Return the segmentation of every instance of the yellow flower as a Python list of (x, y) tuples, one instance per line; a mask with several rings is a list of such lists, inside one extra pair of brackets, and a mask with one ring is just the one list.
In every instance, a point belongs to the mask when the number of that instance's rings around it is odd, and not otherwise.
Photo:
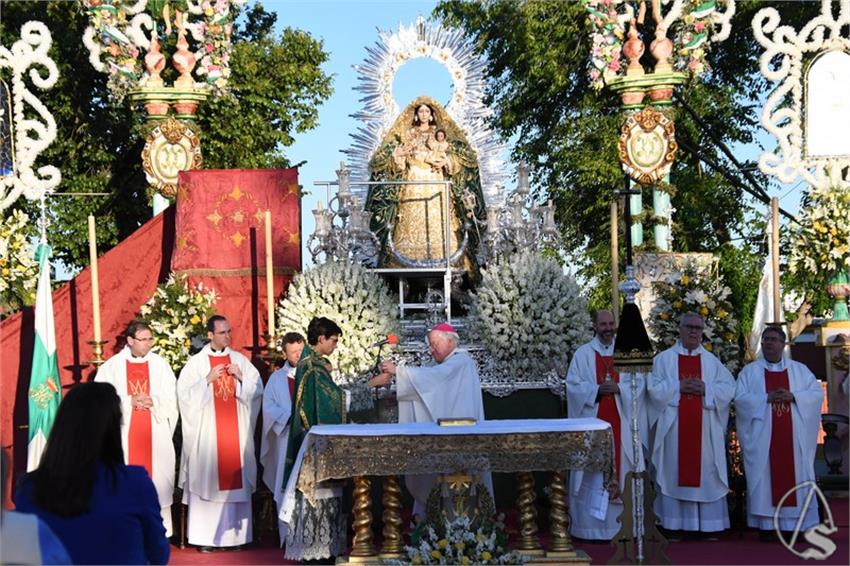
[(442, 549), (447, 547), (449, 543), (448, 542), (446, 539), (442, 539), (437, 542), (438, 547)]
[(716, 311), (716, 316), (720, 319), (722, 319), (726, 317), (728, 313), (724, 310), (724, 309), (720, 308)]
[(461, 559), (461, 564), (464, 566), (466, 566), (471, 563), (470, 562), (469, 558), (465, 556), (464, 555)]
[(200, 323), (201, 321), (200, 317), (198, 315), (194, 315), (190, 320), (190, 322), (192, 325), (196, 325)]
[(422, 564), (422, 560), (421, 556), (417, 554), (418, 555), (414, 555), (411, 561), (413, 565), (418, 565)]
[(665, 312), (666, 313), (662, 313), (660, 316), (661, 319), (667, 321), (665, 320), (669, 320), (670, 316)]
[(439, 550), (433, 550), (432, 552), (431, 550), (430, 556), (435, 559), (439, 560), (442, 556)]
[(681, 279), (681, 284), (686, 285), (691, 281), (687, 275), (683, 275)]
[(463, 551), (465, 547), (465, 545), (463, 542), (459, 542), (454, 544), (455, 548), (460, 551)]
[(5, 276), (9, 276), (10, 272), (10, 270), (9, 269), (4, 267), (2, 270), (2, 275)]
[(709, 343), (705, 343), (704, 347), (707, 351), (712, 352), (713, 350), (713, 344)]
[(8, 263), (6, 258), (0, 258), (0, 267), (5, 267), (7, 264)]
[(679, 300), (677, 300), (672, 303), (672, 305), (673, 307), (678, 310), (681, 309), (682, 305), (682, 302)]
[(489, 561), (492, 557), (491, 553), (488, 551), (483, 551), (481, 554), (481, 556), (482, 560), (487, 561)]
[(702, 316), (706, 316), (709, 314), (709, 310), (707, 307), (703, 306), (704, 307), (701, 307), (699, 311)]

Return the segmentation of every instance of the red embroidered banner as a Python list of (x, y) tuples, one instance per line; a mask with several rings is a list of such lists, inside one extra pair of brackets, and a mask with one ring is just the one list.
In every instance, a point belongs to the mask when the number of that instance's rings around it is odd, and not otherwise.
[[(600, 399), (596, 417), (611, 424), (614, 439), (615, 463), (618, 482), (620, 478), (621, 460), (621, 423), (619, 414), (614, 397), (613, 395), (603, 395)], [(606, 376), (610, 376), (610, 379), (616, 383), (619, 383), (619, 373), (613, 368), (613, 358), (610, 356), (603, 356), (594, 350), (595, 356), (596, 378), (597, 384), (601, 384), (606, 380)]]
[(268, 330), (265, 261), (264, 212), (270, 210), (274, 289), (273, 300), (277, 300), (285, 291), (294, 274), (301, 269), (300, 196), (296, 168), (257, 170), (197, 170), (181, 172), (176, 215), (176, 234), (175, 249), (171, 264), (172, 271), (188, 275), (190, 284), (202, 283), (215, 289), (217, 294), (216, 310), (229, 319), (233, 332), (232, 349), (248, 354), (258, 365), (262, 336)]
[[(790, 402), (770, 404), (772, 418), (769, 457), (772, 502), (774, 506), (778, 505), (781, 498), (796, 485), (795, 462), (793, 442), (793, 426)], [(767, 393), (779, 389), (789, 390), (789, 381), (787, 369), (780, 372), (765, 370), (765, 388)], [(784, 500), (784, 506), (797, 506), (796, 491)]]
[[(242, 466), (237, 403), (236, 396), (236, 379), (230, 374), (226, 373), (212, 384), (213, 388), (217, 443), (217, 458), (219, 485), (219, 490), (241, 489), (243, 484), (242, 479)], [(230, 355), (223, 356), (209, 356), (211, 368), (230, 364)]]
[[(703, 411), (703, 396), (693, 395), (680, 395), (678, 411), (678, 486), (699, 487), (701, 483), (701, 450)], [(688, 379), (701, 379), (701, 355), (689, 356), (679, 354), (678, 361), (679, 380)]]
[[(134, 406), (130, 416), (130, 422), (128, 434), (128, 464), (143, 466), (152, 478), (152, 430), (151, 413), (149, 409), (137, 410)], [(128, 360), (126, 364), (127, 392), (130, 396), (140, 394), (150, 395), (149, 369), (147, 361), (139, 363), (133, 363)]]

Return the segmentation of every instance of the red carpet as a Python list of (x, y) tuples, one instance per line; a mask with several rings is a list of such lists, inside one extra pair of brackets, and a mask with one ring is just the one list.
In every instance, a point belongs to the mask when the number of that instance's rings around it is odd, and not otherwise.
[[(742, 533), (728, 533), (722, 536), (719, 541), (696, 541), (669, 543), (666, 554), (674, 565), (735, 565), (836, 564), (847, 565), (850, 558), (850, 540), (848, 536), (848, 499), (830, 498), (830, 505), (838, 531), (829, 537), (836, 547), (834, 554), (825, 560), (804, 560), (795, 556), (779, 542), (766, 543), (760, 541), (755, 530)], [(282, 549), (267, 545), (259, 545), (240, 552), (218, 552), (204, 555), (191, 548), (180, 550), (172, 546), (171, 565), (236, 565), (295, 564), (284, 559)], [(606, 564), (614, 552), (612, 547), (606, 543), (595, 544), (575, 540), (575, 547), (584, 550), (591, 558), (594, 565)], [(808, 544), (804, 541), (796, 546), (799, 551), (806, 548)]]

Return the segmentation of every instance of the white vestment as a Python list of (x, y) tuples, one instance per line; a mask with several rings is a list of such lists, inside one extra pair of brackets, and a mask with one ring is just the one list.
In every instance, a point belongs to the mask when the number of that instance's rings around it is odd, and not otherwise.
[[(571, 518), (570, 531), (572, 535), (580, 538), (610, 540), (615, 536), (620, 527), (619, 517), (624, 509), (620, 499), (609, 501), (604, 519), (593, 516), (592, 510), (600, 508), (599, 499), (609, 497), (599, 481), (592, 481), (593, 474), (586, 474), (582, 471), (572, 471), (570, 475), (569, 510)], [(595, 337), (592, 341), (579, 347), (571, 360), (567, 374), (566, 385), (568, 418), (596, 417), (599, 405), (596, 399), (599, 387), (597, 383), (596, 352), (605, 358), (613, 355), (613, 342), (606, 347)], [(634, 450), (631, 431), (632, 407), (632, 379), (636, 379), (639, 428), (641, 439), (645, 442), (647, 427), (644, 404), (645, 380), (642, 374), (625, 373), (620, 376), (620, 393), (614, 397), (620, 419), (621, 465), (618, 479), (621, 491), (625, 485), (625, 474), (630, 471), (640, 471), (644, 470), (643, 445), (638, 446), (638, 461), (634, 462)], [(613, 366), (602, 369), (613, 372)]]
[(179, 417), (175, 375), (166, 360), (152, 351), (140, 359), (131, 355), (130, 347), (126, 347), (106, 361), (99, 369), (95, 377), (95, 381), (109, 383), (114, 386), (121, 401), (122, 409), (122, 439), (125, 461), (129, 459), (129, 449), (128, 442), (130, 425), (133, 413), (132, 395), (128, 392), (127, 377), (127, 363), (147, 363), (149, 379), (149, 394), (153, 402), (151, 409), (152, 471), (152, 479), (157, 492), (167, 537), (172, 534), (171, 506), (173, 502), (175, 478), (175, 451), (173, 441), (173, 435)]
[[(674, 346), (657, 355), (653, 364), (653, 372), (647, 384), (649, 422), (655, 429), (651, 460), (656, 472), (655, 480), (659, 488), (655, 507), (662, 526), (668, 529), (710, 532), (719, 531), (730, 527), (726, 499), (728, 488), (725, 439), (730, 406), (735, 390), (735, 383), (731, 374), (719, 360), (701, 346), (690, 353), (678, 342)], [(678, 482), (679, 469), (678, 462), (679, 441), (678, 436), (679, 382), (678, 359), (679, 355), (700, 355), (701, 378), (705, 387), (702, 406), (700, 481), (699, 487), (680, 486)]]
[[(289, 423), (292, 410), (292, 400), (290, 395), (289, 380), (294, 378), (296, 368), (286, 362), (283, 367), (272, 373), (266, 384), (263, 395), (263, 422), (261, 440), (260, 462), (263, 467), (263, 481), (272, 493), (279, 514), (285, 489), (283, 482), (286, 454), (289, 432)], [(281, 546), (286, 536), (286, 524), (278, 519)]]
[[(202, 546), (235, 546), (248, 543), (252, 540), (251, 498), (256, 486), (256, 464), (254, 452), (254, 432), (262, 401), (263, 387), (258, 371), (245, 356), (228, 348), (221, 352), (214, 353), (208, 344), (197, 354), (191, 357), (181, 372), (176, 386), (182, 419), (183, 445), (183, 473), (184, 502), (189, 503), (188, 539), (191, 544)], [(238, 489), (219, 490), (216, 421), (213, 387), (206, 379), (210, 371), (210, 355), (215, 356), (229, 355), (231, 363), (238, 365), (242, 374), (242, 381), (236, 380), (235, 391), (241, 457), (242, 487)]]
[[(399, 423), (424, 422), (435, 422), (443, 418), (470, 418), (481, 421), (485, 420), (481, 387), (477, 367), (474, 361), (467, 352), (455, 349), (440, 364), (424, 367), (398, 366), (396, 374)], [(412, 475), (405, 478), (407, 488), (415, 499), (414, 514), (423, 515), (428, 496), (437, 480), (433, 475)], [(484, 473), (481, 481), (492, 493), (492, 481), (489, 473)]]
[[(737, 433), (741, 444), (747, 482), (747, 516), (748, 526), (773, 531), (775, 507), (772, 502), (771, 478), (769, 456), (772, 426), (771, 404), (767, 402), (765, 383), (765, 370), (780, 372), (787, 369), (789, 388), (795, 399), (790, 405), (793, 430), (795, 485), (808, 481), (815, 481), (814, 464), (820, 421), (823, 392), (817, 379), (805, 365), (785, 358), (776, 363), (767, 362), (763, 357), (744, 367), (738, 376), (735, 399)], [(818, 524), (818, 496), (813, 496), (807, 510), (802, 509), (809, 492), (808, 488), (796, 491), (797, 506), (783, 506), (779, 514), (781, 530), (794, 530), (801, 514), (806, 513), (800, 529), (804, 530)]]

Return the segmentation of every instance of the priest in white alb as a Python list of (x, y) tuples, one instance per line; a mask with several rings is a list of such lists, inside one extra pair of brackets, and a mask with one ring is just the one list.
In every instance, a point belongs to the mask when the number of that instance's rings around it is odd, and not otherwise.
[(231, 341), (231, 326), (225, 317), (216, 315), (207, 321), (209, 342), (200, 352), (191, 357), (181, 372), (177, 386), (183, 433), (184, 502), (188, 504), (188, 541), (204, 553), (225, 547), (239, 547), (252, 541), (252, 516), (251, 499), (256, 487), (257, 474), (254, 450), (254, 433), (262, 402), (263, 388), (259, 373), (245, 356), (229, 348)]
[(782, 530), (805, 530), (818, 524), (818, 497), (812, 497), (807, 509), (802, 508), (810, 490), (802, 489), (789, 493), (797, 486), (807, 481), (815, 482), (814, 464), (820, 421), (823, 392), (817, 379), (806, 366), (783, 356), (786, 336), (780, 327), (767, 327), (762, 334), (762, 357), (744, 367), (737, 380), (735, 399), (737, 432), (740, 440), (747, 482), (747, 525), (773, 534), (776, 509), (781, 502), (778, 527)]
[[(259, 460), (263, 467), (263, 481), (271, 491), (277, 508), (276, 517), (280, 512), (285, 489), (284, 480), (287, 448), (295, 387), (295, 375), (298, 363), (306, 341), (303, 336), (294, 332), (288, 332), (282, 337), (284, 356), (284, 365), (271, 374), (264, 389), (262, 410), (263, 418), (260, 455)], [(278, 518), (278, 523), (281, 547), (285, 543), (287, 527), (285, 523)]]
[[(382, 374), (370, 380), (369, 385), (374, 387), (390, 384), (392, 374), (396, 376), (399, 423), (430, 422), (434, 423), (443, 418), (471, 418), (477, 422), (485, 420), (480, 380), (476, 364), (466, 351), (458, 349), (458, 335), (453, 326), (447, 323), (442, 323), (435, 326), (428, 334), (429, 351), (437, 364), (433, 366), (414, 367), (398, 366), (393, 361), (386, 361), (381, 364)], [(413, 515), (424, 518), (427, 499), (436, 482), (435, 476), (431, 475), (406, 476), (406, 486), (415, 499)], [(489, 473), (484, 473), (481, 482), (492, 492), (492, 481)]]
[(109, 383), (115, 387), (122, 404), (122, 439), (126, 464), (143, 466), (151, 477), (157, 491), (166, 536), (172, 536), (171, 507), (174, 495), (175, 471), (175, 451), (172, 439), (178, 420), (178, 408), (175, 376), (167, 361), (156, 353), (151, 352), (153, 337), (150, 327), (142, 321), (133, 321), (125, 332), (126, 346), (102, 365), (95, 376), (95, 381)]
[[(593, 326), (596, 335), (590, 342), (579, 347), (570, 362), (566, 382), (568, 418), (593, 417), (601, 419), (611, 424), (615, 447), (615, 466), (620, 487), (624, 486), (626, 473), (644, 470), (642, 445), (637, 447), (639, 457), (635, 463), (631, 430), (632, 400), (631, 378), (636, 378), (639, 426), (642, 436), (646, 433), (644, 405), (645, 381), (641, 374), (626, 373), (622, 378), (614, 368), (613, 359), (615, 324), (612, 311), (600, 310), (595, 314)], [(569, 492), (570, 534), (580, 538), (594, 540), (611, 540), (620, 528), (619, 517), (624, 509), (619, 496), (611, 498), (603, 514), (599, 499), (610, 497), (598, 477), (579, 471), (571, 471)]]
[(725, 438), (730, 406), (735, 390), (734, 379), (722, 362), (701, 345), (704, 323), (697, 313), (688, 313), (682, 316), (679, 327), (680, 339), (674, 346), (658, 354), (654, 360), (653, 372), (647, 384), (649, 422), (655, 429), (652, 462), (655, 467), (658, 490), (655, 507), (662, 526), (669, 531), (695, 531), (706, 533), (721, 531), (730, 526), (726, 498), (728, 491)]

